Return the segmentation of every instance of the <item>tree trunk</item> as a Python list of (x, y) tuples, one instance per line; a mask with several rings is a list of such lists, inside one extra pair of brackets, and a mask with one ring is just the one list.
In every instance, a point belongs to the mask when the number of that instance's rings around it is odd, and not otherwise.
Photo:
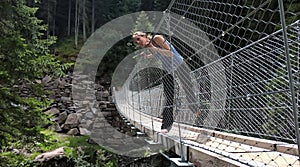
[(78, 46), (78, 36), (79, 22), (79, 15), (78, 4), (78, 0), (76, 0), (75, 5), (75, 48), (79, 47)]
[(92, 0), (92, 18), (91, 29), (91, 33), (94, 33), (95, 29), (94, 31), (95, 25), (95, 10), (94, 3), (95, 5), (95, 0)]
[(86, 0), (83, 0), (82, 7), (82, 13), (83, 11), (82, 15), (82, 19), (83, 33), (83, 41), (86, 41), (87, 37), (86, 32), (86, 17), (87, 19), (86, 14), (86, 6), (85, 8), (86, 4)]
[(67, 35), (70, 36), (71, 32), (71, 14), (72, 4), (72, 0), (69, 0), (69, 4), (68, 17), (68, 30)]
[(56, 26), (56, 10), (57, 6), (56, 8), (57, 4), (57, 0), (54, 0), (54, 5), (53, 18), (53, 23), (52, 27), (53, 25), (52, 30), (53, 32), (52, 33), (54, 37), (56, 34), (55, 30)]
[(47, 33), (47, 39), (50, 34), (50, 2), (49, 1), (51, 0), (46, 1), (48, 2), (47, 9), (47, 26), (48, 24)]

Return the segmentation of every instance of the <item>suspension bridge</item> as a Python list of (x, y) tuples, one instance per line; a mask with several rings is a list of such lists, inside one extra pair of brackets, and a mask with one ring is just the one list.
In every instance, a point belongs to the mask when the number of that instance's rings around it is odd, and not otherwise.
[[(151, 137), (152, 144), (161, 144), (177, 153), (181, 157), (173, 162), (180, 166), (300, 166), (299, 158), (300, 146), (299, 130), (300, 42), (299, 1), (295, 0), (284, 1), (279, 0), (172, 0), (168, 8), (160, 15), (155, 12), (151, 18), (159, 20), (153, 29), (140, 29), (153, 35), (163, 34), (184, 59), (185, 70), (178, 70), (173, 65), (173, 58), (169, 57), (168, 71), (162, 61), (153, 56), (146, 56), (154, 52), (149, 48), (140, 49), (125, 58), (116, 69), (113, 77), (112, 84), (114, 101), (119, 113), (131, 124)], [(95, 105), (94, 89), (88, 80), (95, 78), (99, 62), (109, 48), (132, 32), (133, 26), (113, 26), (116, 25), (134, 25), (138, 16), (133, 14), (128, 17), (124, 16), (105, 25), (95, 32), (86, 43), (76, 61), (74, 74), (87, 73), (88, 77), (79, 79), (73, 78), (72, 97), (76, 105), (84, 104)], [(97, 112), (95, 106), (91, 111), (99, 116), (91, 129), (93, 139), (102, 145), (107, 144), (123, 153), (130, 153), (128, 146), (135, 147), (137, 151), (143, 143), (115, 132), (106, 122), (101, 111)], [(168, 122), (174, 122), (169, 133), (161, 134), (162, 114), (167, 107), (171, 112), (171, 116), (163, 118)], [(76, 87), (87, 87), (83, 91)], [(112, 31), (119, 36), (110, 35)], [(168, 103), (168, 99), (172, 99), (172, 103)]]
[[(300, 166), (299, 157), (299, 99), (300, 73), (299, 69), (300, 43), (300, 22), (291, 8), (296, 1), (266, 0), (247, 1), (231, 0), (213, 1), (199, 0), (173, 0), (156, 29), (150, 31), (154, 34), (164, 34), (166, 38), (184, 58), (186, 64), (189, 68), (188, 76), (182, 80), (175, 74), (164, 72), (161, 62), (154, 57), (150, 58), (139, 56), (122, 86), (114, 89), (114, 96), (119, 112), (134, 125), (147, 134), (155, 141), (161, 143), (167, 147), (174, 146), (174, 151), (181, 156), (180, 160), (188, 161), (200, 166)], [(162, 114), (167, 96), (162, 81), (169, 75), (174, 76), (174, 93), (173, 116), (174, 122), (171, 131), (166, 134), (161, 134)], [(193, 92), (197, 99), (198, 112), (192, 111), (189, 106), (194, 105), (187, 99), (190, 92), (186, 92), (184, 88), (185, 84), (183, 80), (191, 82)], [(145, 54), (148, 50), (144, 50), (134, 53), (138, 55)]]

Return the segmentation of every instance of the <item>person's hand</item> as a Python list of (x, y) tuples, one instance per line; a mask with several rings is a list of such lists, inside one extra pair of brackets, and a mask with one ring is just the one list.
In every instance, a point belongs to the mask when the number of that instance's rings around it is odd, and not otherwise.
[(154, 55), (150, 54), (146, 54), (145, 53), (144, 58), (148, 59), (152, 57)]
[(150, 58), (154, 55), (148, 51), (144, 51), (139, 54), (142, 56), (143, 56), (143, 58), (149, 59)]
[(133, 57), (133, 58), (142, 57), (143, 56), (144, 57), (145, 56), (145, 52), (143, 52), (145, 51), (141, 52), (137, 54), (134, 56)]

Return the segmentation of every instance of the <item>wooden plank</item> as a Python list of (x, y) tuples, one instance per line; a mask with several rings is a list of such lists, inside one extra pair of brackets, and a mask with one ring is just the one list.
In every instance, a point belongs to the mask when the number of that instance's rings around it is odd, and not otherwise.
[[(133, 119), (132, 114), (125, 115), (130, 121), (134, 125), (142, 131), (146, 133), (156, 141), (162, 144), (169, 149), (175, 147), (174, 153), (181, 154), (180, 146), (178, 142), (178, 136), (179, 126), (182, 133), (183, 140), (186, 142), (194, 142), (199, 146), (194, 146), (190, 144), (184, 145), (184, 157), (189, 158), (189, 160), (198, 166), (211, 166), (215, 164), (223, 166), (260, 166), (291, 166), (300, 167), (298, 156), (293, 156), (297, 154), (297, 146), (295, 145), (289, 144), (282, 142), (268, 140), (221, 132), (213, 131), (201, 128), (180, 124), (174, 123), (171, 131), (167, 134), (161, 134), (160, 131), (161, 119), (156, 118), (136, 111), (135, 116), (136, 120)], [(152, 120), (154, 121), (152, 126)]]

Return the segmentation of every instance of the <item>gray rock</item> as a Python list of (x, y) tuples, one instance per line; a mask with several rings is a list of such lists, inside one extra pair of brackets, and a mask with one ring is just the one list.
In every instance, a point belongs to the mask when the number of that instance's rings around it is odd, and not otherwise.
[(93, 119), (94, 118), (94, 114), (92, 112), (88, 112), (85, 114), (85, 118), (89, 120)]
[(67, 129), (66, 130), (77, 127), (79, 124), (79, 119), (77, 115), (78, 114), (72, 113), (70, 114), (69, 114), (66, 120), (64, 126), (63, 124), (63, 129)]
[(55, 123), (53, 124), (48, 128), (56, 132), (61, 132), (62, 130), (59, 124), (57, 123)]
[(34, 160), (34, 162), (44, 162), (48, 161), (52, 159), (60, 159), (64, 157), (65, 157), (64, 148), (62, 147), (59, 148), (52, 151), (41, 154), (37, 156), (36, 157)]
[(47, 76), (44, 77), (41, 82), (45, 85), (49, 85), (47, 84), (53, 79), (51, 77), (47, 75)]
[(61, 97), (61, 101), (64, 103), (72, 102), (71, 101), (71, 97)]
[(45, 111), (46, 114), (52, 116), (60, 113), (59, 109), (55, 108), (50, 108), (49, 110)]
[(100, 92), (100, 96), (105, 98), (109, 97), (109, 92), (106, 90), (102, 92)]
[(56, 120), (56, 122), (60, 124), (64, 123), (64, 122), (67, 118), (68, 116), (66, 111), (64, 112), (59, 114), (59, 115)]
[(78, 135), (79, 133), (78, 129), (77, 128), (73, 128), (71, 129), (66, 133), (69, 135)]
[(91, 135), (91, 132), (85, 128), (79, 128), (80, 135)]

